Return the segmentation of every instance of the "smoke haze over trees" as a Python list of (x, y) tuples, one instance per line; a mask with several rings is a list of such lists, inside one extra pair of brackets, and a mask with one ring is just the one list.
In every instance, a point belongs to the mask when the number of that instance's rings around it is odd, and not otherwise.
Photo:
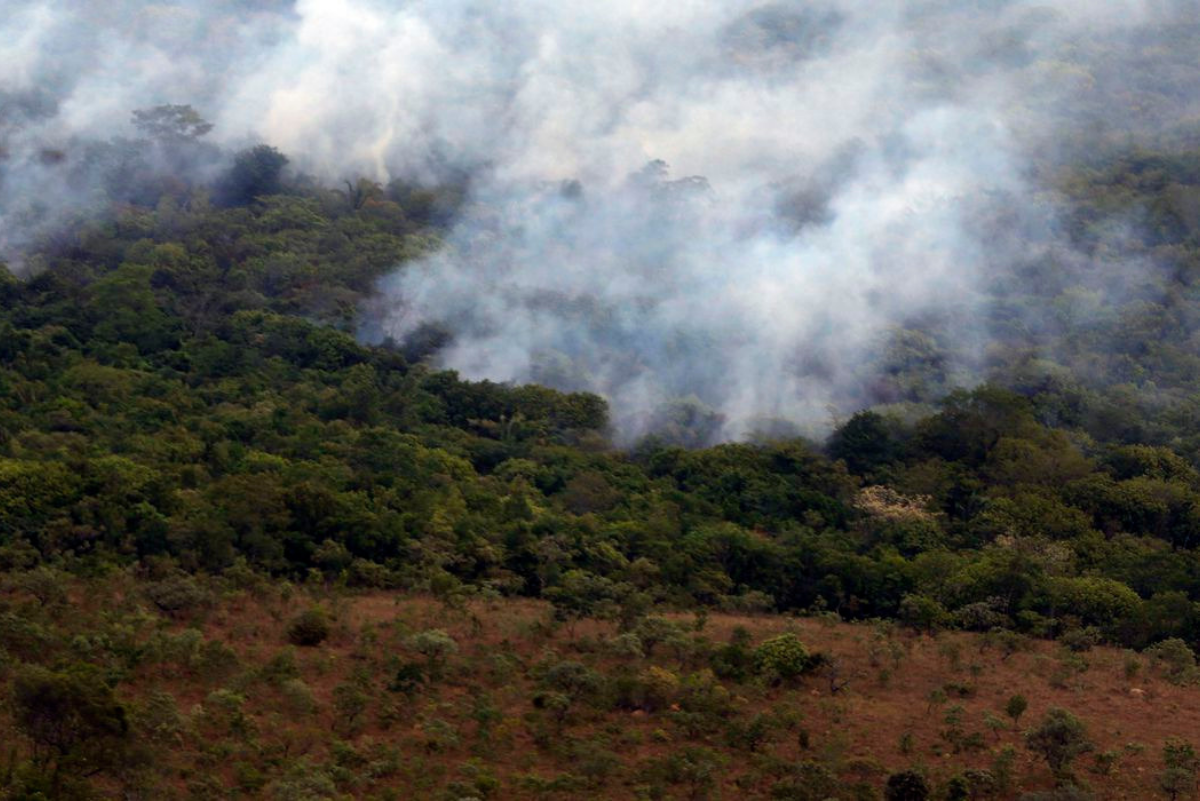
[[(989, 343), (1013, 332), (1059, 327), (1055, 302), (1072, 305), (1071, 327), (1117, 304), (1162, 299), (1153, 279), (1162, 261), (1139, 245), (1144, 221), (1134, 212), (1108, 213), (1103, 248), (1080, 240), (1063, 214), (1062, 166), (1135, 145), (1185, 142), (1196, 134), (1197, 73), (1188, 67), (1197, 33), (1187, 2), (832, 2), (525, 3), (304, 1), (293, 3), (15, 3), (0, 28), (3, 38), (0, 240), (14, 265), (29, 238), (111, 199), (152, 205), (180, 177), (210, 185), (216, 202), (234, 205), (277, 190), (283, 162), (332, 186), (358, 176), (425, 186), (450, 181), (470, 188), (440, 250), (422, 261), (397, 266), (363, 316), (359, 333), (370, 342), (391, 338), (466, 376), (596, 391), (608, 397), (621, 439), (663, 429), (692, 444), (766, 433), (824, 433), (834, 415), (879, 403), (926, 403), (1007, 367), (989, 359)], [(1009, 303), (1024, 270), (1050, 263), (1072, 270), (1085, 297), (1059, 298), (1053, 287), (1020, 309)], [(1040, 341), (1039, 357), (1070, 359)]]

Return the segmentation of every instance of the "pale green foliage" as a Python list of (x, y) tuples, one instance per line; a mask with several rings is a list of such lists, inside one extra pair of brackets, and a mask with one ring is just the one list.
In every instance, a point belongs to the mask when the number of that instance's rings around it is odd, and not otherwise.
[(1178, 638), (1169, 638), (1149, 648), (1144, 652), (1160, 669), (1168, 681), (1177, 684), (1183, 684), (1195, 681), (1197, 676), (1196, 659), (1195, 654), (1185, 642)]
[(801, 675), (811, 667), (811, 660), (808, 650), (795, 634), (787, 633), (768, 640), (760, 644), (754, 651), (754, 661), (756, 669), (759, 673), (778, 680), (791, 680)]
[(447, 660), (458, 652), (458, 644), (446, 631), (438, 629), (434, 629), (421, 632), (412, 636), (406, 642), (406, 646), (426, 657), (428, 674), (432, 677), (440, 677), (444, 671)]

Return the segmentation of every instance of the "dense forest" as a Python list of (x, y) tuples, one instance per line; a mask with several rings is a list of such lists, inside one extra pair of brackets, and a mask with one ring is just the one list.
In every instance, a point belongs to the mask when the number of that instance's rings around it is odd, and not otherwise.
[[(604, 210), (604, 190), (576, 180), (539, 183), (535, 202), (448, 158), (409, 178), (334, 180), (304, 171), (309, 160), (269, 143), (211, 143), (212, 124), (191, 104), (164, 104), (131, 111), (130, 134), (68, 135), (31, 149), (21, 126), (51, 125), (60, 110), (51, 92), (0, 92), (0, 799), (638, 798), (911, 799), (1194, 797), (1200, 766), (1193, 744), (1200, 641), (1200, 145), (1193, 114), (1200, 26), (1142, 32), (1120, 50), (1108, 34), (1078, 35), (1053, 63), (1035, 57), (1036, 27), (982, 40), (968, 58), (930, 41), (906, 63), (922, 102), (941, 103), (961, 92), (948, 68), (977, 62), (1071, 90), (1029, 97), (1013, 116), (1031, 153), (1013, 186), (951, 201), (981, 248), (961, 299), (892, 314), (880, 333), (839, 352), (835, 330), (780, 360), (804, 378), (854, 386), (822, 423), (765, 416), (731, 422), (728, 389), (660, 398), (631, 437), (621, 400), (588, 391), (590, 346), (556, 353), (534, 382), (469, 380), (446, 363), (513, 321), (490, 319), (469, 337), (437, 320), (399, 325), (395, 293), (491, 269), (503, 231), (578, 226), (551, 255), (593, 242), (581, 219)], [(664, 230), (629, 259), (652, 289), (687, 282), (673, 248), (727, 200), (699, 175), (674, 180), (653, 160), (617, 191), (610, 238)], [(719, 31), (721, 57), (767, 85), (832, 48), (843, 14), (788, 15), (771, 5)], [(830, 225), (838, 171), (875, 176), (870, 150), (886, 153), (881, 175), (920, 169), (916, 143), (888, 137), (835, 151), (811, 185), (779, 187), (770, 222), (794, 232)], [(614, 319), (617, 302), (562, 297), (535, 284), (522, 301), (488, 307), (569, 322), (634, 363), (638, 343)], [(737, 327), (711, 330), (636, 366), (690, 362), (675, 386), (737, 378), (729, 364), (760, 343)], [(930, 37), (954, 4), (933, 4), (903, 23)], [(531, 275), (521, 266), (478, 283), (499, 293)], [(451, 304), (456, 312), (489, 302), (487, 288)], [(718, 353), (724, 333), (753, 345)]]
[[(826, 608), (848, 617), (920, 617), (930, 625), (1005, 626), (1046, 634), (1097, 626), (1107, 640), (1138, 647), (1176, 636), (1196, 643), (1193, 603), (1200, 599), (1200, 448), (1194, 341), (1199, 311), (1193, 274), (1200, 223), (1189, 221), (1186, 199), (1200, 190), (1194, 152), (1122, 152), (1100, 165), (1068, 170), (1059, 178), (1081, 246), (1111, 247), (1098, 232), (1115, 219), (1144, 214), (1147, 233), (1120, 246), (1149, 254), (1139, 293), (1105, 292), (1051, 264), (1018, 265), (995, 279), (994, 319), (1011, 325), (990, 347), (987, 383), (949, 391), (935, 333), (897, 330), (879, 368), (879, 394), (891, 401), (842, 420), (826, 442), (771, 438), (693, 449), (714, 411), (680, 400), (665, 426), (628, 450), (608, 445), (606, 403), (595, 395), (468, 381), (429, 365), (439, 346), (438, 331), (367, 347), (353, 337), (374, 280), (393, 265), (434, 248), (465, 187), (358, 182), (338, 191), (284, 175), (285, 155), (263, 145), (240, 154), (213, 186), (174, 186), (160, 174), (122, 183), (109, 215), (62, 228), (28, 253), (24, 279), (4, 279), (2, 526), (6, 566), (25, 569), (44, 563), (91, 575), (152, 560), (188, 572), (218, 573), (235, 565), (298, 581), (313, 576), (357, 586), (552, 597), (579, 592), (573, 603), (637, 609), (653, 603), (784, 610)], [(1086, 326), (1026, 322), (1055, 311), (1066, 319), (1090, 303)]]

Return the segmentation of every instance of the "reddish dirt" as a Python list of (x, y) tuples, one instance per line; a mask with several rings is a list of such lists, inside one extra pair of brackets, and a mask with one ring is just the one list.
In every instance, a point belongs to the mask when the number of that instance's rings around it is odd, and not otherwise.
[[(1100, 647), (1079, 656), (1088, 664), (1085, 671), (1062, 674), (1064, 651), (1054, 643), (1036, 641), (1007, 658), (976, 634), (946, 633), (933, 637), (896, 631), (890, 636), (902, 651), (894, 668), (889, 657), (873, 665), (869, 650), (874, 628), (818, 619), (712, 614), (702, 634), (714, 642), (727, 642), (736, 626), (747, 628), (756, 642), (785, 631), (795, 632), (812, 649), (838, 658), (846, 687), (832, 694), (828, 678), (812, 675), (791, 688), (733, 687), (737, 706), (747, 712), (795, 710), (808, 737), (806, 750), (796, 732), (777, 732), (764, 750), (784, 760), (831, 759), (843, 767), (842, 778), (881, 785), (888, 772), (917, 765), (941, 782), (967, 767), (989, 768), (996, 750), (1007, 743), (1017, 748), (1014, 776), (1021, 792), (1054, 786), (1047, 766), (1027, 750), (1002, 710), (1010, 695), (1021, 692), (1029, 703), (1018, 728), (1032, 726), (1050, 707), (1066, 707), (1086, 723), (1097, 752), (1117, 752), (1116, 768), (1101, 774), (1093, 754), (1078, 758), (1074, 772), (1100, 799), (1154, 798), (1163, 742), (1170, 736), (1196, 739), (1200, 733), (1200, 688), (1172, 686), (1145, 664), (1133, 680), (1125, 678), (1129, 652)], [(444, 679), (433, 693), (402, 704), (400, 719), (385, 731), (371, 720), (354, 739), (398, 746), (408, 767), (381, 783), (399, 788), (403, 797), (430, 792), (445, 781), (463, 778), (462, 766), (476, 758), (502, 782), (502, 798), (549, 797), (522, 789), (517, 777), (531, 774), (550, 780), (565, 768), (538, 750), (526, 726), (536, 688), (520, 669), (498, 680), (488, 672), (489, 657), (507, 651), (529, 665), (548, 649), (605, 670), (621, 661), (594, 651), (596, 641), (615, 633), (611, 624), (582, 620), (573, 629), (547, 627), (548, 606), (532, 601), (477, 602), (453, 611), (432, 600), (381, 592), (338, 599), (331, 606), (336, 622), (334, 635), (320, 647), (296, 649), (302, 676), (319, 703), (319, 712), (292, 728), (273, 711), (274, 700), (259, 693), (251, 707), (260, 733), (316, 758), (323, 758), (322, 736), (339, 725), (332, 711), (334, 688), (361, 666), (381, 680), (388, 656), (403, 653), (404, 637), (432, 627), (445, 630), (461, 645)], [(602, 734), (627, 766), (688, 745), (662, 713), (581, 711), (569, 718), (562, 735), (586, 739)], [(208, 617), (205, 634), (228, 643), (245, 665), (260, 664), (287, 647), (283, 632), (287, 619), (308, 603), (298, 596), (287, 603), (258, 604), (246, 598)], [(504, 718), (494, 726), (490, 750), (473, 743), (477, 724), (468, 718), (472, 688), (484, 688)], [(957, 703), (963, 707), (963, 730), (983, 734), (984, 749), (955, 754), (942, 735), (946, 710)], [(719, 798), (765, 795), (768, 785), (745, 784), (745, 754), (735, 753), (722, 778)], [(460, 745), (434, 751), (427, 747), (418, 720), (435, 716), (450, 722), (460, 734)], [(634, 798), (633, 784), (614, 777), (590, 797)], [(205, 690), (184, 683), (176, 688), (182, 710), (202, 701)], [(962, 686), (969, 695), (941, 700), (930, 695), (949, 684)], [(985, 711), (1009, 722), (1009, 728), (994, 734), (984, 723)], [(653, 662), (678, 670), (667, 654), (658, 652)], [(374, 630), (373, 641), (364, 645), (363, 628)], [(730, 752), (717, 737), (709, 739), (714, 748)], [(692, 615), (670, 615), (690, 626)]]

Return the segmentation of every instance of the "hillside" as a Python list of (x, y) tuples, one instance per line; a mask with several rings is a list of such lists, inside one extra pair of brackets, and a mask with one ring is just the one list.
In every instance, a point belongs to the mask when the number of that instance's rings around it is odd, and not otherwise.
[[(1013, 731), (985, 732), (981, 716), (1018, 692), (1030, 698), (1029, 726), (1055, 703), (1085, 719), (1101, 753), (1118, 752), (1117, 769), (1074, 774), (1107, 798), (1157, 777), (1166, 738), (1186, 735), (1191, 689), (1171, 686), (1150, 668), (1157, 647), (1184, 661), (1179, 680), (1190, 687), (1200, 599), (1200, 482), (1191, 419), (1197, 393), (1186, 338), (1196, 310), (1188, 264), (1196, 243), (1186, 228), (1170, 229), (1157, 303), (1112, 293), (1088, 336), (1023, 329), (993, 345), (990, 382), (943, 393), (939, 358), (900, 357), (880, 373), (893, 401), (843, 419), (824, 444), (785, 434), (702, 448), (712, 411), (680, 401), (654, 435), (625, 450), (611, 446), (607, 404), (596, 395), (466, 380), (435, 367), (441, 335), (366, 346), (349, 333), (369, 310), (372, 282), (393, 264), (439, 246), (441, 212), (462, 190), (364, 184), (360, 195), (295, 183), (243, 205), (212, 204), (203, 186), (66, 228), (27, 252), (25, 275), (0, 287), (0, 564), (11, 589), (4, 608), (5, 713), (14, 719), (24, 675), (53, 684), (68, 675), (108, 700), (102, 721), (67, 706), (53, 725), (116, 726), (137, 770), (101, 761), (76, 740), (48, 745), (37, 721), (15, 722), (3, 780), (9, 797), (98, 795), (150, 781), (150, 796), (210, 797), (221, 786), (249, 796), (301, 797), (288, 781), (306, 765), (346, 763), (316, 784), (310, 796), (492, 792), (496, 797), (579, 792), (768, 796), (789, 770), (850, 771), (877, 790), (889, 772), (917, 766), (937, 785), (967, 767), (987, 767), (1000, 744), (1017, 745), (1012, 794), (1053, 784)], [(663, 700), (641, 701), (651, 661), (611, 658), (593, 639), (693, 611), (710, 617), (702, 653), (727, 643), (739, 613), (754, 642), (792, 625), (812, 648), (844, 659), (850, 685), (832, 699), (820, 674), (780, 689), (749, 673), (691, 680), (712, 658), (684, 655), (662, 663)], [(319, 710), (301, 715), (253, 672), (284, 648), (281, 630), (304, 596), (335, 584), (351, 594), (329, 601), (337, 625), (329, 644), (294, 656)], [(418, 697), (387, 692), (410, 634), (448, 628), (460, 650), (450, 682)], [(1121, 208), (1154, 208), (1163, 182), (1140, 184), (1141, 158), (1065, 177), (1080, 216), (1118, 184)], [(590, 688), (539, 685), (543, 645), (623, 680)], [(769, 616), (781, 612), (882, 620), (903, 654), (891, 669), (862, 662), (876, 629)], [(135, 612), (150, 590), (160, 609), (194, 623), (226, 648), (170, 639), (153, 647), (190, 649), (187, 657), (144, 654), (153, 630), (180, 632), (182, 624)], [(692, 680), (729, 701), (709, 722), (669, 714)], [(1047, 269), (1022, 302), (1031, 306), (1086, 295), (1070, 272)], [(333, 723), (335, 685), (344, 704), (399, 709), (388, 734), (369, 711), (350, 733)], [(1104, 649), (1065, 659), (1051, 639), (1083, 648), (1095, 642), (1142, 651), (1143, 673), (1125, 679), (1126, 656)], [(372, 654), (353, 658), (364, 622), (380, 624), (409, 608), (412, 621), (369, 637)], [(158, 732), (142, 713), (158, 705), (180, 709), (180, 734)], [(470, 601), (481, 629), (418, 598), (431, 592), (452, 608)], [(219, 725), (193, 715), (195, 704), (247, 707)], [(544, 631), (544, 607), (548, 600), (576, 635)], [(493, 752), (478, 743), (476, 714), (503, 736)], [(1007, 660), (979, 645), (1038, 640)], [(399, 764), (377, 782), (361, 777), (386, 752)], [(934, 330), (898, 334), (897, 343), (934, 348)], [(929, 698), (947, 682), (971, 688), (966, 698)], [(491, 672), (507, 638), (521, 659)], [(732, 708), (751, 732), (724, 732)], [(1168, 705), (1170, 715), (1139, 714), (1137, 704)], [(904, 635), (896, 628), (978, 634)], [(342, 666), (359, 664), (357, 690)], [(913, 742), (898, 751), (910, 717)], [(63, 585), (80, 605), (60, 605)]]
[(1194, 798), (1200, 776), (1200, 63), (1200, 30), (1192, 0), (944, 0), (646, 3), (311, 0), (16, 1), (0, 22), (0, 247), (0, 800), (123, 799), (776, 799), (782, 801)]
[[(1191, 735), (1199, 722), (1195, 687), (1182, 685), (1169, 661), (1106, 647), (1069, 648), (1013, 635), (917, 632), (891, 623), (847, 624), (830, 615), (792, 618), (769, 615), (675, 614), (645, 618), (628, 629), (595, 621), (556, 623), (547, 604), (530, 600), (439, 600), (406, 594), (291, 588), (240, 573), (208, 582), (123, 576), (67, 584), (45, 571), (10, 580), (4, 596), (4, 644), (12, 654), (86, 658), (97, 672), (62, 673), (84, 683), (102, 677), (118, 683), (112, 701), (125, 708), (130, 731), (107, 729), (87, 715), (74, 724), (93, 739), (72, 742), (49, 761), (63, 770), (56, 794), (67, 794), (90, 769), (106, 771), (93, 785), (105, 797), (426, 798), (877, 798), (889, 775), (916, 767), (940, 798), (1008, 798), (1054, 787), (1054, 774), (1023, 737), (1053, 707), (1066, 708), (1084, 722), (1090, 746), (1066, 771), (1101, 800), (1152, 796), (1165, 773), (1163, 744)], [(826, 663), (792, 678), (763, 672), (758, 646), (786, 633), (795, 635)], [(312, 609), (322, 609), (328, 637), (315, 645), (294, 645), (293, 623)], [(1018, 693), (1028, 704), (1014, 721), (1005, 708)], [(28, 669), (15, 672), (18, 684), (47, 678)], [(0, 723), (13, 743), (13, 719)], [(13, 752), (3, 775), (13, 778)]]

